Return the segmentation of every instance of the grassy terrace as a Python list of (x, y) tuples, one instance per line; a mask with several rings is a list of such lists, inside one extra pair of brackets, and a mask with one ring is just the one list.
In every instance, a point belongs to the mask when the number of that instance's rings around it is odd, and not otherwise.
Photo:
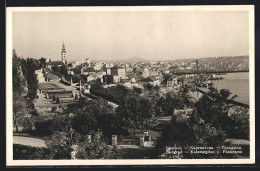
[(65, 89), (63, 88), (58, 85), (54, 83), (39, 83), (39, 89), (46, 90), (56, 90)]
[(48, 76), (50, 80), (58, 80), (60, 78), (58, 76), (50, 72), (48, 72)]

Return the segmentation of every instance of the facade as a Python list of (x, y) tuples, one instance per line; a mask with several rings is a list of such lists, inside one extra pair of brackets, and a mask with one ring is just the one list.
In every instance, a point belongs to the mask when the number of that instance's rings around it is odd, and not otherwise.
[(73, 94), (72, 91), (68, 91), (62, 90), (63, 91), (57, 90), (53, 90), (51, 91), (44, 91), (44, 92), (46, 96), (46, 98), (54, 98), (52, 97), (59, 98), (57, 97), (62, 98), (73, 98)]
[(151, 85), (156, 86), (160, 86), (160, 80), (153, 76), (151, 78), (150, 76), (151, 82), (149, 82)]
[(126, 77), (126, 73), (124, 68), (114, 67), (112, 68), (111, 69), (111, 75), (116, 76), (118, 76), (120, 78), (125, 78)]
[(81, 70), (81, 74), (86, 75), (95, 74), (96, 72), (93, 67), (83, 67)]
[(53, 67), (51, 66), (57, 65), (59, 67), (63, 65), (62, 61), (54, 61), (48, 60), (50, 61), (46, 63), (46, 67), (50, 69)]
[(90, 75), (87, 77), (87, 82), (90, 82), (96, 80), (96, 78), (94, 76)]
[(150, 76), (150, 72), (149, 71), (145, 71), (143, 72), (142, 73), (142, 77), (146, 78)]
[(115, 83), (119, 83), (120, 81), (120, 77), (115, 75), (113, 77), (113, 82)]
[(173, 87), (178, 84), (177, 78), (170, 78), (167, 82), (167, 87)]
[(106, 74), (109, 75), (111, 75), (111, 68), (107, 68), (106, 70)]

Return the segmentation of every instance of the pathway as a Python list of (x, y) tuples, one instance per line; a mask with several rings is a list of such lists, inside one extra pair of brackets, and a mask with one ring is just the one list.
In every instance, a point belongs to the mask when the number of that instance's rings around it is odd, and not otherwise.
[(36, 147), (46, 147), (45, 142), (44, 140), (37, 138), (28, 137), (18, 136), (13, 136), (13, 144), (18, 144), (31, 146)]

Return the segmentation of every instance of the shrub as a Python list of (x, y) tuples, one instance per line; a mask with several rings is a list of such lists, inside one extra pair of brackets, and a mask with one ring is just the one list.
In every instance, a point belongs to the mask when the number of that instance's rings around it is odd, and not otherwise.
[(48, 149), (40, 147), (34, 147), (23, 145), (17, 144), (13, 144), (13, 159), (16, 160), (35, 160), (44, 159), (48, 159), (48, 156), (50, 152)]
[(30, 132), (32, 129), (33, 125), (32, 121), (28, 118), (25, 118), (23, 121), (22, 126), (23, 124), (23, 131), (28, 132)]

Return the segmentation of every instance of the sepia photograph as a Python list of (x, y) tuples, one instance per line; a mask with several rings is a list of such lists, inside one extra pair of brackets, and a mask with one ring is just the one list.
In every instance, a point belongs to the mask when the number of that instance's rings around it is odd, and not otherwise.
[(89, 165), (162, 165), (195, 164), (255, 164), (255, 101), (254, 28), (254, 5), (213, 5), (211, 6), (165, 6), (55, 7), (6, 7), (7, 36), (6, 51), (6, 152), (7, 166)]

